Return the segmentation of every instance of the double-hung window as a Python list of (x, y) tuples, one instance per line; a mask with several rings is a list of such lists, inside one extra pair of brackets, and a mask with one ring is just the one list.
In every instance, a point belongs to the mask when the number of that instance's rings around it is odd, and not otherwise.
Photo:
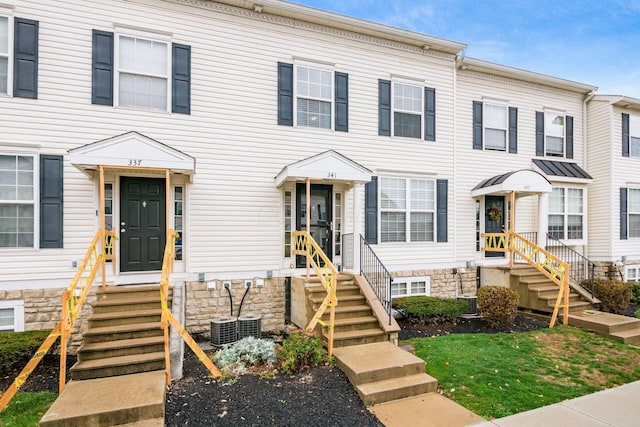
[(402, 137), (421, 138), (422, 134), (423, 98), (423, 87), (397, 82), (393, 82), (393, 135)]
[(640, 116), (630, 115), (629, 125), (629, 151), (631, 156), (636, 157), (640, 157)]
[(9, 49), (10, 29), (10, 21), (8, 16), (0, 16), (0, 94), (8, 94), (9, 82), (10, 56), (9, 58), (10, 51)]
[(329, 129), (333, 128), (332, 127), (333, 84), (334, 80), (333, 71), (324, 69), (307, 66), (298, 65), (295, 67), (296, 91), (296, 124), (300, 126)]
[(640, 237), (640, 189), (636, 189), (630, 188), (628, 191), (628, 233), (629, 237)]
[(118, 105), (167, 111), (169, 107), (168, 103), (169, 95), (169, 46), (167, 42), (124, 35), (118, 35), (118, 64), (117, 68), (118, 100)]
[(34, 247), (34, 213), (35, 209), (34, 182), (34, 157), (18, 155), (0, 155), (0, 247)]
[(565, 140), (565, 115), (561, 113), (547, 112), (544, 113), (545, 131), (545, 137), (546, 155), (551, 156), (564, 156)]
[(430, 294), (430, 277), (409, 277), (405, 278), (394, 278), (391, 287), (391, 294), (392, 298), (408, 296), (424, 295), (429, 296)]
[(381, 177), (380, 182), (381, 189), (380, 194), (380, 200), (381, 242), (417, 242), (434, 241), (435, 184), (434, 180)]
[(483, 122), (484, 144), (484, 148), (488, 150), (495, 150), (506, 151), (507, 136), (509, 127), (508, 112), (507, 106), (487, 103), (483, 103)]
[(557, 239), (579, 240), (584, 238), (584, 190), (579, 188), (569, 188), (557, 187), (553, 189), (549, 199), (548, 231), (551, 236)]

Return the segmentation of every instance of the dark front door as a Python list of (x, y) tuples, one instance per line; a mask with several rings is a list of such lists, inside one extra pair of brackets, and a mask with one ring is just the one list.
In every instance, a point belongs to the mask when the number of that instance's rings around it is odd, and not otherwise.
[[(503, 233), (505, 230), (505, 208), (504, 197), (500, 196), (485, 196), (485, 233)], [(485, 254), (486, 257), (504, 257), (504, 252), (486, 251)]]
[[(310, 231), (313, 238), (318, 243), (331, 261), (332, 255), (332, 186), (328, 185), (312, 184), (310, 190), (310, 209), (307, 209), (306, 192), (306, 184), (297, 184), (296, 190), (296, 204), (297, 230), (306, 230), (306, 215), (310, 213)], [(304, 256), (297, 256), (296, 263), (298, 267), (304, 267), (306, 263)]]
[(120, 268), (121, 272), (140, 271), (154, 271), (161, 270), (165, 243), (166, 228), (165, 191), (166, 181), (162, 179), (121, 177), (120, 248), (121, 259)]

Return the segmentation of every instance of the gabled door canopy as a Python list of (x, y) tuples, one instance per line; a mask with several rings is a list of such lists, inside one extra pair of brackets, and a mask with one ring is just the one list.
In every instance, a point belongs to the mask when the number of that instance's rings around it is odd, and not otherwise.
[(515, 192), (518, 197), (544, 193), (550, 193), (552, 190), (552, 185), (543, 175), (536, 171), (530, 170), (520, 170), (506, 173), (489, 178), (482, 181), (472, 189), (472, 197), (479, 197), (491, 194), (507, 194)]
[(275, 178), (276, 186), (280, 186), (287, 181), (301, 181), (309, 178), (315, 181), (348, 182), (354, 182), (365, 183), (371, 181), (372, 172), (368, 169), (332, 149), (324, 152), (290, 164), (284, 167)]
[(127, 133), (69, 150), (69, 157), (71, 164), (91, 177), (91, 171), (97, 170), (100, 165), (107, 168), (132, 167), (168, 170), (173, 173), (185, 174), (190, 176), (195, 173), (195, 158), (137, 132), (132, 131)]

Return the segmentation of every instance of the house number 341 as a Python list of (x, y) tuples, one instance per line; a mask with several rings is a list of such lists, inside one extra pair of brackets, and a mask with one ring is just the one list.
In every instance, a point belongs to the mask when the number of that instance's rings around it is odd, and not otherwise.
[(334, 172), (328, 172), (327, 174), (327, 178), (336, 178), (336, 173)]
[(128, 165), (131, 166), (141, 166), (142, 160), (143, 159), (129, 159), (129, 161)]

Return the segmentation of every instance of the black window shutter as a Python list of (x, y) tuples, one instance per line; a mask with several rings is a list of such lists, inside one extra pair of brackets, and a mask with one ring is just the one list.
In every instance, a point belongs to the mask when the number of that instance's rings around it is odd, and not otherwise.
[(517, 138), (518, 116), (518, 109), (515, 107), (509, 107), (509, 137), (508, 135), (509, 141), (509, 153), (517, 153)]
[(27, 98), (37, 98), (38, 74), (38, 43), (39, 23), (40, 22), (16, 17), (14, 20), (14, 64), (13, 71), (14, 75), (13, 90), (13, 96)]
[(630, 145), (630, 116), (626, 113), (622, 113), (622, 155), (625, 157), (629, 157)]
[(424, 95), (425, 97), (425, 134), (424, 139), (430, 141), (436, 141), (436, 99), (435, 88), (425, 87)]
[(436, 198), (437, 204), (437, 242), (448, 242), (448, 180), (436, 180), (436, 190), (437, 194)]
[(335, 72), (335, 130), (338, 131), (348, 132), (348, 74), (345, 73)]
[(190, 114), (190, 97), (191, 59), (191, 46), (173, 43), (172, 46), (172, 113)]
[(107, 105), (113, 105), (114, 62), (114, 33), (96, 30), (93, 30), (92, 37), (92, 104)]
[(40, 155), (40, 248), (63, 248), (63, 156), (55, 155)]
[(377, 189), (378, 185), (378, 177), (373, 176), (370, 182), (365, 184), (365, 240), (370, 244), (378, 244), (377, 222), (378, 223), (377, 219), (378, 208), (377, 210), (378, 193)]
[(291, 64), (279, 62), (278, 65), (278, 125), (293, 126), (293, 65)]
[(544, 112), (536, 112), (536, 156), (544, 156)]
[(573, 159), (573, 154), (574, 156), (573, 150), (574, 146), (573, 142), (574, 138), (573, 125), (573, 116), (566, 116), (565, 120), (566, 130), (566, 159)]
[(620, 240), (627, 240), (628, 236), (628, 218), (627, 220), (628, 215), (627, 188), (620, 188)]
[(379, 79), (379, 135), (386, 136), (391, 136), (391, 81)]
[(483, 106), (482, 102), (477, 101), (473, 101), (473, 149), (477, 149), (481, 150), (483, 147)]

